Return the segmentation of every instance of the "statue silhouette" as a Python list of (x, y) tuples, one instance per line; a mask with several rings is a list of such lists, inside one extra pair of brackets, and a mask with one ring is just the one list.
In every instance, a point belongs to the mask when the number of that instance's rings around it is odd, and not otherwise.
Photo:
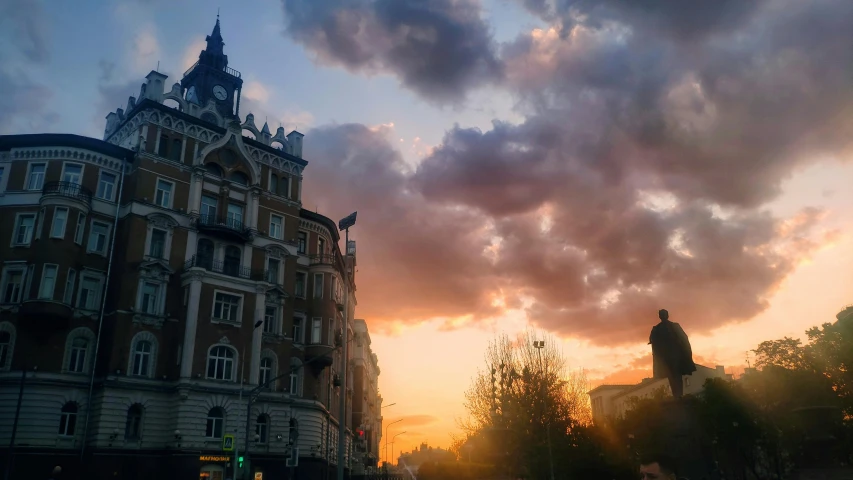
[(653, 327), (650, 336), (649, 342), (652, 346), (653, 360), (653, 375), (655, 379), (668, 378), (673, 397), (680, 398), (683, 394), (683, 375), (690, 375), (697, 369), (692, 359), (692, 349), (686, 334), (679, 324), (669, 321), (668, 310), (662, 309), (659, 312), (660, 323)]

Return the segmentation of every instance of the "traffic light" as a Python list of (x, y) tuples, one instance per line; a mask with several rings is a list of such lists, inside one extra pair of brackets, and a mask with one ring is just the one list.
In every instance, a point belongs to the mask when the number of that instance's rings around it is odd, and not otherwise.
[(237, 461), (238, 468), (241, 468), (242, 470), (244, 463), (244, 456), (238, 456)]
[(364, 440), (365, 438), (365, 432), (363, 429), (359, 429), (358, 432), (358, 439), (360, 440)]

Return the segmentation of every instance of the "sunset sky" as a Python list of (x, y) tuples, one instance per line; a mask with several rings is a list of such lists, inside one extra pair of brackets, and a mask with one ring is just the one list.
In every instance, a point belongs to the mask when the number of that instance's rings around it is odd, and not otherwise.
[[(381, 365), (380, 390), (387, 403), (386, 422), (406, 418), (392, 427), (398, 453), (423, 441), (446, 447), (463, 412), (463, 394), (493, 334), (533, 328), (560, 337), (571, 368), (585, 369), (592, 382), (638, 382), (651, 368), (647, 338), (659, 308), (667, 308), (690, 336), (698, 363), (743, 368), (747, 352), (764, 339), (802, 335), (806, 327), (828, 321), (853, 299), (853, 33), (853, 1), (719, 0), (698, 2), (622, 0), (267, 0), (221, 3), (221, 26), (230, 66), (242, 72), (245, 81), (241, 114), (254, 113), (256, 122), (305, 133), (305, 207), (336, 219), (358, 209), (360, 221), (350, 234), (358, 243), (358, 318), (366, 318)], [(216, 19), (216, 4), (207, 1), (119, 0), (109, 2), (0, 0), (0, 134), (60, 132), (102, 137), (105, 115), (137, 95), (145, 74), (158, 67), (173, 83), (195, 61)]]

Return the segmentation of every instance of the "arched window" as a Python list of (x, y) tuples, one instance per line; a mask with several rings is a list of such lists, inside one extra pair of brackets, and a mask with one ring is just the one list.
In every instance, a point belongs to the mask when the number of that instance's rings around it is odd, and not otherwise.
[(58, 430), (59, 435), (68, 436), (72, 436), (75, 434), (77, 414), (78, 414), (78, 407), (76, 403), (72, 402), (68, 402), (62, 407), (60, 415), (59, 432)]
[(176, 161), (180, 161), (181, 157), (181, 152), (183, 144), (182, 143), (182, 139), (177, 138), (172, 140), (171, 147), (169, 151), (169, 159)]
[(233, 372), (234, 368), (234, 360), (235, 354), (232, 348), (221, 345), (211, 347), (208, 357), (207, 378), (211, 379), (232, 381), (234, 378)]
[(11, 366), (15, 340), (15, 327), (9, 322), (2, 322), (0, 325), (0, 371), (9, 370)]
[(289, 198), (290, 194), (289, 188), (290, 184), (289, 176), (282, 176), (279, 183), (278, 194), (285, 197)]
[(215, 407), (210, 409), (207, 416), (206, 429), (206, 438), (222, 438), (224, 428), (225, 414), (224, 410), (220, 407)]
[(66, 347), (63, 368), (64, 372), (77, 373), (85, 373), (90, 371), (93, 362), (91, 350), (95, 340), (95, 335), (89, 328), (83, 327), (78, 327), (70, 332), (66, 338)]
[(150, 342), (143, 340), (136, 343), (133, 353), (133, 364), (131, 374), (135, 376), (149, 376), (150, 364), (152, 350), (152, 346)]
[(158, 344), (156, 337), (151, 332), (145, 331), (141, 331), (134, 336), (131, 342), (131, 358), (129, 359), (128, 374), (134, 376), (153, 377), (156, 367), (156, 363)]
[(275, 174), (271, 174), (270, 179), (270, 181), (269, 190), (274, 193), (278, 193), (278, 176)]
[(262, 444), (266, 444), (268, 441), (268, 437), (270, 421), (269, 416), (265, 414), (262, 414), (257, 417), (256, 424), (256, 442)]
[(223, 267), (223, 274), (234, 276), (238, 276), (240, 268), (241, 258), (241, 252), (239, 248), (232, 245), (226, 246)]
[(125, 436), (125, 440), (138, 440), (141, 438), (143, 411), (143, 407), (139, 404), (134, 404), (129, 408), (127, 412)]
[(197, 256), (198, 266), (209, 270), (212, 269), (212, 264), (214, 256), (214, 245), (212, 241), (205, 238), (198, 239), (197, 250)]
[(249, 186), (249, 177), (244, 173), (239, 171), (235, 171), (230, 174), (229, 179), (232, 182), (242, 185)]
[(291, 368), (293, 371), (290, 376), (290, 388), (289, 390), (291, 395), (297, 396), (301, 395), (302, 391), (302, 374), (303, 370), (301, 367), (302, 363), (297, 357), (292, 357), (290, 364)]
[(206, 164), (205, 165), (205, 170), (209, 173), (213, 175), (218, 177), (222, 177), (223, 176), (223, 172), (221, 167), (215, 163), (210, 162)]

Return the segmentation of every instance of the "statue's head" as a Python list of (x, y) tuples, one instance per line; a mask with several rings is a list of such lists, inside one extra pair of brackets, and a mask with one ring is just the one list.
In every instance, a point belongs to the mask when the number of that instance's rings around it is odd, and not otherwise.
[(669, 316), (668, 313), (668, 311), (664, 309), (660, 309), (662, 310), (659, 310), (659, 318), (663, 321), (667, 321)]

